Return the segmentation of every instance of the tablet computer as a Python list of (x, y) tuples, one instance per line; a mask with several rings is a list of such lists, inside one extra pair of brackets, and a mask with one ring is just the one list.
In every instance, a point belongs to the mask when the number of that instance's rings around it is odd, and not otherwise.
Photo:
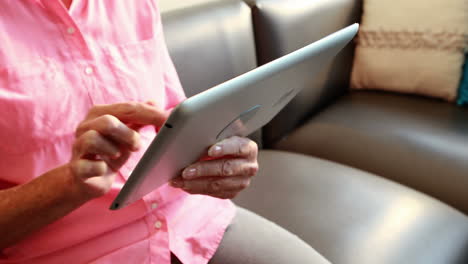
[(122, 208), (146, 195), (180, 174), (183, 169), (198, 160), (204, 154), (210, 146), (223, 139), (233, 136), (247, 136), (266, 124), (298, 94), (303, 86), (304, 76), (304, 69), (309, 73), (308, 80), (312, 79), (319, 74), (324, 67), (329, 64), (339, 51), (343, 49), (353, 38), (358, 33), (359, 24), (353, 24), (307, 46), (275, 60), (187, 99), (178, 105), (173, 111), (133, 171), (125, 184), (109, 208), (115, 210)]

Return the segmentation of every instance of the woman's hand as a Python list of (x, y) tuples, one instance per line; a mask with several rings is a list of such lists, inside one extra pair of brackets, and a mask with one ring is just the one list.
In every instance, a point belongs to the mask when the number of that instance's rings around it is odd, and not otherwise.
[(137, 103), (132, 102), (108, 105), (99, 105), (92, 108), (76, 130), (76, 138), (72, 148), (72, 158), (68, 163), (49, 171), (27, 183), (6, 189), (0, 191), (0, 250), (11, 246), (71, 212), (90, 200), (108, 192), (115, 178), (115, 173), (127, 160), (131, 152), (137, 150), (140, 144), (138, 129), (145, 125), (161, 126), (167, 118), (167, 113), (151, 103)]
[(259, 167), (257, 162), (258, 148), (256, 143), (247, 138), (236, 137), (232, 137), (221, 141), (209, 148), (208, 153), (208, 159), (203, 160), (193, 164), (188, 167), (182, 172), (182, 176), (175, 179), (170, 182), (171, 186), (182, 189), (191, 194), (202, 194), (224, 199), (232, 199), (241, 191), (249, 186), (252, 177), (256, 175)]
[(116, 173), (128, 159), (131, 153), (140, 149), (140, 137), (137, 131), (140, 127), (147, 125), (152, 125), (159, 127), (164, 123), (168, 116), (166, 112), (159, 108), (153, 103), (142, 103), (130, 102), (107, 105), (98, 105), (93, 107), (89, 112), (84, 121), (81, 122), (76, 130), (76, 139), (73, 145), (72, 152), (72, 158), (68, 165), (71, 171), (74, 181), (80, 188), (81, 191), (91, 199), (103, 195), (109, 191), (115, 178)]

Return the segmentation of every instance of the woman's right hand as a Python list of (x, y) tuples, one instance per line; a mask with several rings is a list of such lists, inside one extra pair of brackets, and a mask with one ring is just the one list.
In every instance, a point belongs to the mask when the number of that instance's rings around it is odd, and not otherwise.
[(76, 139), (73, 145), (71, 161), (67, 165), (71, 172), (73, 180), (83, 195), (88, 199), (96, 198), (103, 195), (109, 191), (115, 178), (117, 171), (123, 166), (130, 156), (131, 152), (137, 151), (140, 147), (140, 137), (138, 131), (142, 126), (151, 125), (158, 127), (162, 126), (168, 116), (167, 112), (151, 103), (145, 103), (130, 102), (106, 105), (96, 105), (89, 112), (85, 119), (79, 125), (76, 130)]
[(117, 172), (128, 159), (132, 151), (136, 151), (140, 146), (138, 129), (145, 125), (162, 126), (169, 114), (152, 103), (139, 103), (131, 102), (108, 105), (97, 105), (92, 108), (76, 130), (76, 139), (72, 148), (72, 158), (68, 163), (49, 171), (27, 183), (0, 190), (0, 250), (11, 246), (71, 212), (88, 201), (109, 192)]

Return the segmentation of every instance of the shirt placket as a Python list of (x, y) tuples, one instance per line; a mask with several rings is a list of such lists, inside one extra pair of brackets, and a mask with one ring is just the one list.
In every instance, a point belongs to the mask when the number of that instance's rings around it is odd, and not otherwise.
[[(73, 61), (73, 65), (78, 69), (77, 74), (79, 74), (84, 88), (87, 89), (87, 93), (92, 104), (101, 104), (105, 102), (101, 93), (96, 87), (95, 80), (98, 76), (98, 68), (96, 64), (95, 55), (89, 45), (86, 41), (83, 34), (72, 16), (59, 0), (40, 0), (42, 4), (52, 16), (64, 38), (64, 40), (69, 48)], [(152, 263), (170, 264), (170, 252), (168, 226), (163, 207), (164, 209), (164, 201), (156, 191), (142, 199), (146, 206), (147, 213), (144, 219), (146, 223), (149, 235), (148, 240), (148, 252)]]
[(103, 102), (102, 95), (95, 88), (95, 82), (94, 78), (97, 73), (97, 68), (95, 63), (93, 54), (86, 41), (80, 29), (68, 11), (60, 1), (62, 0), (41, 0), (42, 4), (52, 16), (64, 38), (64, 40), (69, 48), (69, 53), (74, 61), (74, 66), (77, 70), (77, 74), (79, 75), (84, 87), (87, 91), (88, 96), (92, 104), (99, 104)]
[(169, 242), (168, 227), (167, 222), (164, 216), (159, 214), (149, 214), (146, 220), (150, 234), (149, 241), (149, 246), (148, 251), (150, 258), (150, 263), (155, 263), (170, 264), (170, 251)]
[(164, 214), (164, 210), (165, 209), (161, 210), (164, 206), (161, 196), (158, 193), (154, 192), (142, 198), (149, 212), (145, 218), (146, 224), (149, 231), (149, 247), (148, 249), (151, 261), (151, 263), (170, 263), (170, 258), (169, 235), (167, 220)]

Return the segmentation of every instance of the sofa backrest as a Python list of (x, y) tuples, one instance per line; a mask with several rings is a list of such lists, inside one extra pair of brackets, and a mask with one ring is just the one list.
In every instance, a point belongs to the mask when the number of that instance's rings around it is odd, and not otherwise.
[(185, 1), (168, 0), (160, 2), (164, 31), (168, 48), (187, 96), (189, 97), (255, 68), (256, 64), (256, 59), (251, 10), (245, 3), (239, 0), (207, 0)]
[[(249, 4), (252, 6), (258, 64), (261, 65), (296, 50), (333, 32), (358, 21), (361, 13), (361, 0), (328, 0), (324, 1), (314, 0), (249, 0)], [(340, 53), (330, 65), (324, 65), (324, 72), (317, 78), (312, 78), (305, 83), (301, 93), (263, 129), (263, 143), (267, 147), (273, 144), (299, 125), (314, 113), (318, 111), (335, 98), (344, 94), (348, 90), (354, 47), (349, 44), (346, 49)], [(300, 73), (307, 77), (307, 71)]]
[[(300, 48), (337, 30), (358, 21), (360, 14), (360, 0), (244, 0), (194, 0), (188, 1), (160, 0), (164, 31), (168, 47), (187, 96), (191, 96), (248, 71), (254, 68)], [(304, 83), (304, 89), (277, 117), (264, 127), (261, 141), (258, 133), (252, 137), (259, 143), (264, 143), (268, 147), (292, 130), (313, 113), (319, 110), (333, 99), (347, 91), (353, 53), (353, 45), (349, 45), (324, 71), (320, 77)], [(303, 71), (303, 75), (307, 76), (307, 71)]]

